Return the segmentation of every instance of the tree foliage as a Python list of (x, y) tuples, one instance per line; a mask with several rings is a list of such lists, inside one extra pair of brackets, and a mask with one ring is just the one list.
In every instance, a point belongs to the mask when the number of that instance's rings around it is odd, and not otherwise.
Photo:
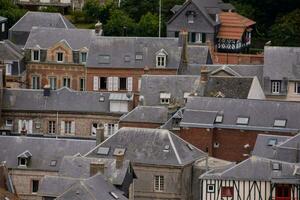
[(142, 36), (153, 37), (157, 37), (158, 35), (159, 24), (158, 17), (156, 14), (153, 14), (149, 12), (147, 14), (142, 16), (138, 24), (137, 29), (137, 35)]
[(0, 0), (0, 16), (2, 16), (8, 18), (8, 26), (10, 27), (16, 23), (25, 13), (26, 11), (17, 7), (17, 6), (13, 4), (11, 0)]

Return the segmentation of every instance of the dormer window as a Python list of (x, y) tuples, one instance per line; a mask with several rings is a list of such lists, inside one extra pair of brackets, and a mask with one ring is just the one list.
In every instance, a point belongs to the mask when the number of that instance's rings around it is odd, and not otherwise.
[(27, 166), (27, 159), (25, 158), (20, 158), (19, 161), (19, 166)]
[(281, 89), (281, 81), (272, 81), (271, 84), (271, 92), (274, 94), (279, 94)]
[(32, 61), (39, 62), (40, 60), (40, 50), (32, 50)]
[(80, 57), (81, 63), (86, 63), (87, 57), (87, 52), (81, 52)]
[(156, 67), (159, 68), (164, 68), (166, 67), (167, 57), (168, 54), (167, 53), (164, 49), (162, 49), (156, 53)]
[(217, 115), (215, 119), (215, 123), (222, 123), (223, 121), (223, 115)]
[(64, 56), (63, 52), (57, 52), (56, 55), (57, 62), (64, 62)]
[(17, 156), (18, 160), (18, 166), (23, 167), (27, 167), (28, 165), (28, 163), (30, 159), (32, 156), (32, 154), (27, 150), (25, 151), (19, 155)]

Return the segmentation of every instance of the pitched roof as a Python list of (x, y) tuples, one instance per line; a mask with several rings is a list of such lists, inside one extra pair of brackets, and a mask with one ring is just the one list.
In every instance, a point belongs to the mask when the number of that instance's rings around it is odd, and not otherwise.
[[(81, 180), (74, 184), (69, 188), (61, 195), (56, 199), (59, 200), (72, 200), (76, 199), (93, 200), (97, 199), (98, 200), (114, 200), (118, 199), (123, 200), (127, 200), (127, 198), (121, 194), (123, 194), (123, 193), (111, 184), (101, 174), (99, 174), (87, 179)], [(116, 194), (116, 197), (112, 196)]]
[[(242, 99), (220, 98), (198, 97), (189, 97), (186, 105), (186, 109), (198, 110), (198, 112), (211, 111), (215, 111), (219, 113), (217, 114), (223, 115), (223, 123), (214, 123), (214, 127), (221, 128), (230, 128), (250, 130), (274, 131), (283, 132), (298, 133), (300, 126), (297, 119), (300, 117), (300, 108), (298, 103), (292, 102), (269, 101), (264, 100)], [(236, 120), (240, 117), (244, 117), (249, 118), (248, 125), (238, 125)], [(284, 127), (279, 127), (274, 124), (276, 120), (286, 120), (286, 123)], [(195, 124), (189, 124), (181, 123), (181, 126), (189, 126), (202, 127), (206, 125), (201, 123)], [(184, 113), (184, 119), (186, 114)]]
[[(50, 96), (44, 96), (43, 90), (19, 89), (4, 89), (3, 98), (3, 110), (18, 111), (24, 111), (51, 112), (55, 111), (68, 112), (74, 112), (97, 113), (110, 113), (109, 104), (109, 97), (110, 93), (105, 93), (82, 91), (75, 91), (64, 87), (57, 90), (51, 90)], [(104, 97), (104, 101), (99, 101), (100, 97)]]
[(243, 35), (247, 28), (255, 24), (255, 22), (243, 16), (242, 16), (235, 12), (221, 12), (219, 15), (220, 20), (221, 24), (220, 29), (218, 33), (218, 38), (231, 39), (237, 40), (241, 39)]
[(20, 60), (24, 57), (22, 52), (21, 49), (11, 42), (12, 41), (7, 40), (3, 40), (5, 41), (0, 41), (0, 62), (4, 60)]
[[(94, 147), (96, 143), (92, 140), (67, 139), (57, 138), (45, 138), (22, 136), (1, 136), (0, 139), (0, 161), (6, 161), (8, 168), (18, 168), (18, 161), (17, 156), (25, 151), (29, 151), (32, 155), (29, 164), (27, 168), (21, 168), (21, 169), (53, 171), (58, 171), (62, 160), (64, 156), (69, 155), (74, 155), (78, 153), (83, 154), (87, 153), (90, 149)], [(55, 165), (50, 166), (51, 161), (56, 161)]]
[[(167, 60), (168, 60), (166, 68), (172, 68), (176, 69), (178, 66), (180, 58), (180, 50), (178, 47), (178, 38), (160, 38), (126, 37), (103, 37), (101, 36), (93, 38), (89, 51), (89, 54), (86, 66), (89, 67), (109, 68), (113, 67), (118, 68), (122, 67), (127, 68), (142, 68), (147, 67), (151, 68), (156, 67), (155, 61), (156, 59), (155, 55), (159, 50), (164, 49), (168, 53)], [(109, 56), (108, 60), (102, 63), (100, 56)], [(136, 54), (140, 56), (140, 58), (136, 60)], [(126, 57), (129, 60), (125, 60), (125, 55)]]
[(166, 107), (162, 106), (138, 106), (130, 112), (126, 114), (120, 118), (120, 122), (136, 122), (155, 123), (163, 123), (167, 121), (168, 117), (168, 110)]
[(129, 160), (134, 163), (167, 166), (183, 166), (192, 163), (197, 160), (205, 157), (207, 155), (205, 153), (188, 143), (183, 140), (168, 130), (158, 129), (134, 128), (120, 128), (118, 132), (110, 137), (102, 143), (95, 148), (90, 151), (86, 156), (91, 157), (103, 157), (105, 156), (97, 154), (97, 152), (99, 147), (106, 147), (111, 149), (106, 157), (112, 157), (113, 153), (116, 148), (121, 148), (125, 149), (125, 158)]
[[(212, 179), (235, 180), (252, 180), (259, 181), (259, 180), (266, 181), (270, 181), (278, 183), (293, 183), (300, 184), (300, 176), (294, 173), (297, 168), (299, 168), (299, 165), (269, 159), (255, 156), (253, 156), (248, 159), (238, 164), (233, 167), (219, 173), (214, 173), (214, 171), (210, 171), (209, 173), (206, 173), (201, 176), (202, 179), (207, 179), (214, 178)], [(273, 163), (277, 163), (281, 165), (280, 170), (273, 170)]]
[(38, 47), (42, 49), (47, 49), (51, 47), (60, 42), (65, 42), (74, 50), (78, 50), (85, 47), (88, 48), (90, 44), (92, 36), (95, 32), (93, 30), (85, 29), (67, 29), (63, 28), (45, 27), (33, 27), (30, 33), (27, 41), (24, 48), (29, 49)]
[(59, 13), (36, 12), (29, 11), (28, 11), (17, 23), (8, 30), (12, 31), (17, 31), (30, 32), (33, 26), (34, 27), (46, 27), (67, 28), (75, 28), (75, 27), (72, 23)]
[(264, 67), (263, 71), (264, 73), (264, 77), (268, 77), (272, 80), (282, 80), (283, 78), (287, 78), (290, 80), (300, 80), (300, 48), (298, 47), (265, 47), (264, 52)]
[(149, 106), (155, 106), (160, 105), (160, 93), (164, 92), (165, 93), (170, 93), (172, 103), (180, 105), (180, 106), (184, 104), (184, 93), (194, 93), (199, 86), (200, 82), (200, 76), (178, 75), (143, 75), (141, 81), (141, 90), (140, 94), (144, 97), (144, 105)]

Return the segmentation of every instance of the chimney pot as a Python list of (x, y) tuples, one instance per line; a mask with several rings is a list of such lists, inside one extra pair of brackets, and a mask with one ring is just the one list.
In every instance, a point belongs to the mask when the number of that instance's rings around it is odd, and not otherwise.
[(116, 168), (118, 169), (122, 168), (124, 160), (124, 154), (119, 154), (115, 156), (116, 160)]
[(104, 174), (105, 168), (105, 163), (103, 161), (99, 160), (97, 161), (92, 161), (90, 164), (90, 176), (93, 176), (98, 173)]
[(104, 127), (102, 126), (96, 129), (96, 146), (97, 146), (105, 140), (104, 131)]

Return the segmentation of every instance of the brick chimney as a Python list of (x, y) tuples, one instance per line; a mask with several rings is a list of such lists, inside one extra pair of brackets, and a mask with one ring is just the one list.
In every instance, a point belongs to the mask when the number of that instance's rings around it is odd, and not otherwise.
[(92, 161), (90, 164), (90, 176), (93, 176), (98, 173), (104, 174), (105, 168), (105, 163), (103, 161), (99, 160), (97, 161)]
[(188, 63), (188, 54), (187, 50), (188, 40), (188, 34), (187, 30), (183, 29), (180, 33), (178, 43), (179, 47), (182, 47), (181, 52), (181, 57), (179, 67), (177, 73), (178, 75), (183, 74), (187, 71)]
[(201, 83), (206, 83), (208, 81), (209, 77), (209, 70), (206, 68), (208, 67), (202, 66), (200, 70), (200, 77)]
[(114, 156), (115, 154), (116, 164), (116, 168), (118, 169), (122, 168), (124, 160), (125, 154), (126, 153), (122, 150), (115, 152)]
[(104, 131), (104, 127), (102, 126), (96, 129), (96, 146), (97, 146), (105, 140)]

